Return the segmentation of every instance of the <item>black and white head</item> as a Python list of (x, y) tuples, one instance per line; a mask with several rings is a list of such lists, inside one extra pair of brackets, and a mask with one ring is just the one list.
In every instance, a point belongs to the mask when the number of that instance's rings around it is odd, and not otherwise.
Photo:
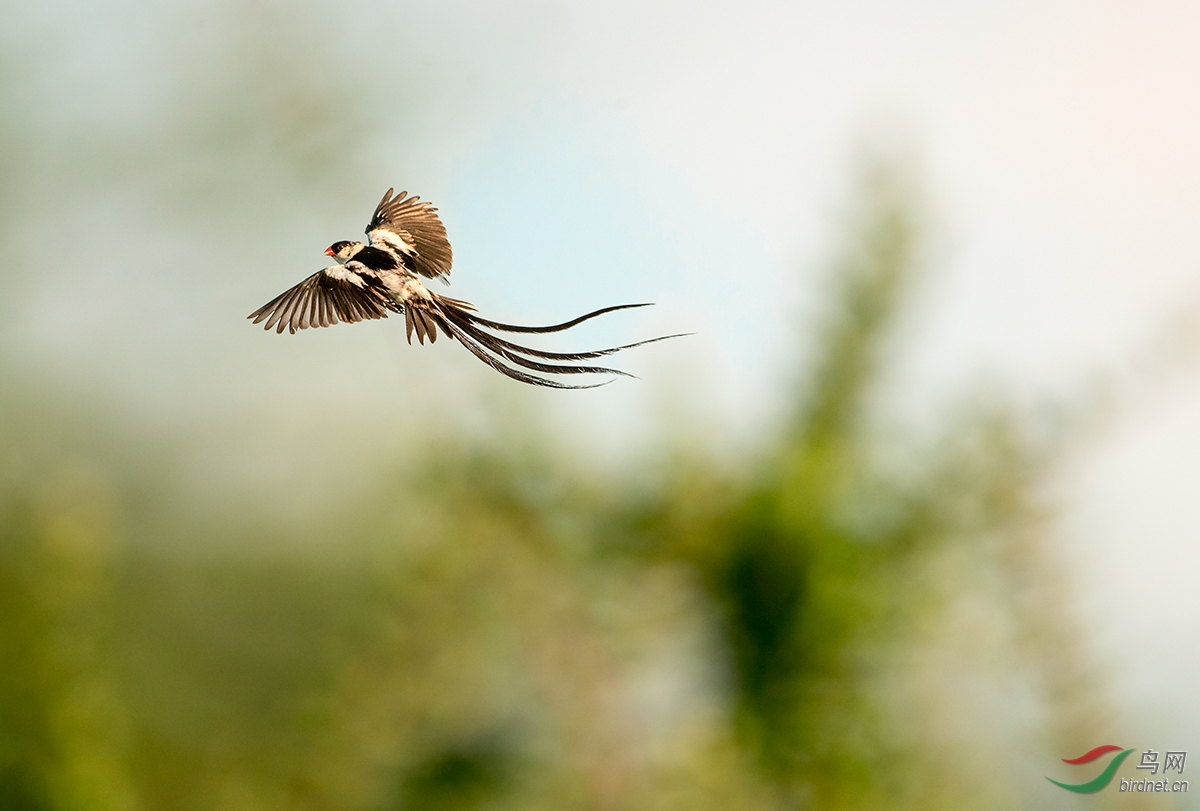
[(334, 243), (326, 250), (325, 255), (333, 258), (340, 263), (344, 263), (352, 258), (364, 248), (364, 244), (356, 241), (339, 241)]

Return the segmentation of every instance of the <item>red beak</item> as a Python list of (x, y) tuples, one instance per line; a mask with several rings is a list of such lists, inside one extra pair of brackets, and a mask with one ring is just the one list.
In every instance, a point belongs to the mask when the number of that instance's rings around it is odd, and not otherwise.
[(325, 254), (326, 256), (333, 257), (334, 256), (334, 252), (332, 248), (333, 247), (330, 247), (326, 249)]

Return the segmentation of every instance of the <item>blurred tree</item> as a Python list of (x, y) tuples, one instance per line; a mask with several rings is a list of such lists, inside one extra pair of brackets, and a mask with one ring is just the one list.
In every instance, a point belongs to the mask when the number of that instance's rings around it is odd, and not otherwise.
[[(852, 219), (847, 251), (833, 274), (834, 288), (811, 374), (803, 382), (792, 419), (770, 457), (741, 496), (700, 500), (690, 485), (667, 495), (668, 504), (643, 505), (642, 521), (658, 537), (651, 546), (696, 568), (708, 593), (721, 609), (737, 691), (735, 717), (738, 736), (789, 804), (800, 802), (823, 808), (887, 805), (894, 757), (873, 697), (873, 669), (880, 666), (878, 646), (894, 632), (902, 599), (891, 577), (927, 519), (929, 494), (912, 493), (907, 501), (873, 469), (867, 408), (892, 320), (916, 269), (919, 245), (911, 190), (895, 167), (875, 162), (864, 171), (860, 207)], [(683, 529), (671, 523), (672, 515), (692, 511), (680, 502), (694, 500), (713, 504), (717, 511), (698, 521), (694, 514)]]
[[(967, 595), (982, 593), (1003, 619), (998, 627), (976, 629), (991, 654), (1027, 664), (1057, 751), (1082, 751), (1105, 735), (1112, 713), (1091, 667), (1048, 544), (1038, 490), (1056, 458), (1054, 436), (1037, 436), (1018, 411), (996, 400), (965, 408), (929, 446), (897, 449), (881, 443), (875, 397), (892, 326), (919, 267), (921, 248), (917, 195), (902, 166), (886, 161), (867, 161), (843, 253), (831, 277), (833, 287), (810, 373), (802, 376), (791, 419), (766, 459), (745, 485), (721, 483), (704, 469), (676, 470), (665, 490), (636, 504), (626, 520), (644, 534), (637, 547), (660, 561), (678, 561), (693, 569), (721, 615), (733, 683), (735, 735), (776, 790), (781, 807), (1000, 807), (1021, 801), (986, 765), (965, 757), (951, 768), (932, 742), (962, 722), (935, 704), (954, 705), (956, 685), (931, 700), (930, 685), (912, 684), (912, 660), (937, 655), (934, 631)], [(960, 728), (951, 734), (980, 746), (984, 737)], [(992, 673), (993, 689), (1000, 692), (1006, 673)]]

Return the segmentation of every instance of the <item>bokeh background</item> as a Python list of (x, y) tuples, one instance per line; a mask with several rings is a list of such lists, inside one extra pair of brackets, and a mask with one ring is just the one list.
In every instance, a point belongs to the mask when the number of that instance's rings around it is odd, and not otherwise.
[[(0, 352), (0, 809), (752, 809), (1198, 807), (1193, 796), (1071, 795), (1045, 781), (1086, 778), (1059, 761), (1103, 743), (1163, 751), (1200, 742), (1198, 423), (1194, 320), (1200, 259), (1200, 7), (1174, 2), (904, 3), (338, 3), (56, 1), (4, 5), (0, 37)], [(394, 184), (438, 204), (456, 250), (452, 292), (505, 322), (551, 323), (606, 304), (653, 300), (658, 306), (595, 320), (554, 344), (593, 347), (685, 330), (696, 335), (634, 350), (617, 364), (641, 377), (588, 392), (531, 391), (494, 374), (452, 342), (409, 348), (395, 320), (279, 337), (251, 326), (243, 316), (323, 264), (325, 245), (358, 234), (383, 190)]]

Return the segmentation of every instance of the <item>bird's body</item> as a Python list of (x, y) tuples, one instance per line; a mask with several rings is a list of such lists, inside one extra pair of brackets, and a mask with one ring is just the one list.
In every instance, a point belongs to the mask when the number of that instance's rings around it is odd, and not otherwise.
[[(359, 263), (375, 271), (394, 270), (402, 268), (402, 260), (393, 249), (373, 246), (364, 246), (352, 257)], [(356, 246), (362, 243), (351, 243)]]
[(415, 331), (420, 343), (436, 341), (439, 328), (494, 369), (521, 382), (556, 388), (589, 388), (564, 383), (511, 368), (504, 361), (538, 372), (553, 374), (626, 374), (617, 370), (601, 367), (544, 363), (540, 360), (577, 361), (595, 358), (674, 335), (597, 351), (570, 353), (547, 352), (515, 344), (487, 331), (534, 333), (559, 332), (604, 313), (647, 305), (637, 304), (606, 307), (564, 323), (547, 327), (526, 327), (491, 321), (476, 316), (471, 304), (431, 292), (421, 281), (421, 277), (446, 281), (452, 264), (452, 251), (444, 227), (431, 204), (388, 189), (366, 229), (369, 243), (338, 241), (325, 251), (338, 262), (316, 273), (248, 316), (255, 323), (266, 321), (264, 329), (280, 332), (384, 318), (390, 313), (404, 314), (409, 343)]

